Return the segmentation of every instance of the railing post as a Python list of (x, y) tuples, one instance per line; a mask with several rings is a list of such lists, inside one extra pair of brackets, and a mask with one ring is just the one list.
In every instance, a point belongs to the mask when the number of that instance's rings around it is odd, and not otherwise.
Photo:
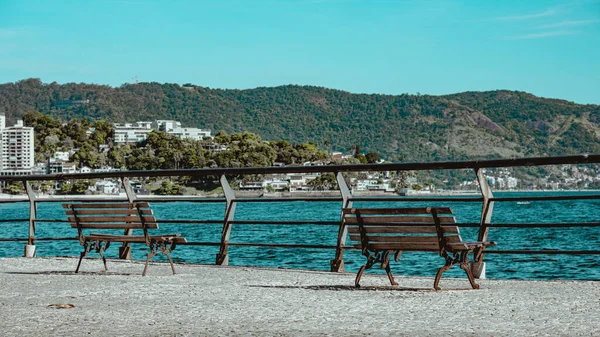
[[(130, 203), (134, 202), (136, 198), (136, 194), (131, 187), (127, 178), (123, 177), (121, 179), (129, 204)], [(125, 241), (119, 249), (119, 259), (132, 259), (130, 243)], [(133, 235), (133, 229), (124, 229), (124, 235)]]
[(228, 265), (229, 260), (228, 251), (228, 243), (230, 238), (231, 230), (231, 223), (234, 219), (236, 206), (236, 198), (234, 192), (231, 188), (224, 174), (220, 178), (220, 182), (224, 192), (226, 200), (226, 207), (223, 226), (221, 240), (220, 250), (216, 257), (216, 265)]
[[(491, 222), (493, 211), (494, 202), (493, 199), (493, 194), (482, 169), (478, 167), (475, 171), (481, 191), (483, 199), (481, 220), (480, 221), (480, 227), (478, 235), (478, 241), (487, 241), (488, 239), (489, 228), (488, 226)], [(483, 253), (480, 251), (475, 251), (475, 261), (471, 263), (471, 269), (475, 278), (485, 279), (485, 262), (483, 262)]]
[(35, 221), (37, 218), (37, 205), (36, 196), (29, 182), (24, 179), (23, 184), (25, 189), (30, 203), (29, 225), (28, 234), (28, 241), (25, 247), (24, 252), (24, 257), (32, 258), (36, 256), (35, 235)]
[[(338, 230), (337, 246), (336, 251), (335, 259), (330, 261), (330, 270), (333, 272), (344, 272), (344, 266), (343, 255), (347, 234), (347, 227), (343, 225), (343, 214), (341, 214), (340, 219), (340, 226)], [(343, 176), (341, 172), (336, 172), (336, 178), (340, 191), (342, 198), (342, 208), (347, 208), (352, 207), (351, 193), (349, 188), (345, 181)]]

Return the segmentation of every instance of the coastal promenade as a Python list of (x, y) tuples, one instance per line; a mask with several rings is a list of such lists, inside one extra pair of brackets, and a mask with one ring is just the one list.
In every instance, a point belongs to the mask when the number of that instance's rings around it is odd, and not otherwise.
[[(442, 291), (432, 291), (432, 278), (398, 276), (399, 287), (389, 287), (385, 275), (365, 274), (360, 290), (353, 287), (354, 274), (291, 270), (180, 264), (176, 266), (178, 274), (171, 276), (168, 264), (152, 263), (147, 277), (141, 277), (143, 263), (119, 260), (109, 260), (109, 272), (101, 272), (101, 260), (86, 260), (79, 275), (73, 272), (78, 260), (74, 258), (2, 258), (0, 264), (0, 336), (38, 335), (147, 336), (227, 335), (236, 336), (306, 336), (471, 335), (475, 336), (562, 335), (600, 335), (600, 281), (537, 281), (481, 280), (482, 290), (471, 290), (466, 279), (442, 278)], [(73, 304), (73, 308), (57, 309), (50, 304)]]

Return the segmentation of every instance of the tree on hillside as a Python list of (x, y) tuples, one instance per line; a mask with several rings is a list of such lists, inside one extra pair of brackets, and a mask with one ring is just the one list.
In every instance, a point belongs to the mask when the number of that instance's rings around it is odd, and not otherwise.
[(65, 136), (66, 136), (72, 139), (76, 147), (81, 146), (88, 141), (87, 132), (90, 126), (90, 124), (87, 120), (83, 119), (73, 118), (62, 128)]
[(95, 129), (94, 130), (90, 137), (90, 138), (96, 145), (107, 144), (111, 143), (114, 138), (114, 125), (105, 120), (100, 120), (95, 123), (91, 126)]
[(376, 163), (380, 161), (381, 159), (379, 153), (375, 152), (370, 152), (365, 155), (365, 158), (368, 163)]

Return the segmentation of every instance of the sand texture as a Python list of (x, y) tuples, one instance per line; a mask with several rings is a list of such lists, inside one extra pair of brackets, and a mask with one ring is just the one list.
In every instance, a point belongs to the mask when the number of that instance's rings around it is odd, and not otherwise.
[(442, 278), (442, 291), (432, 291), (432, 278), (397, 277), (400, 286), (391, 288), (385, 275), (364, 274), (360, 291), (353, 287), (354, 274), (240, 267), (224, 267), (197, 265), (176, 265), (178, 274), (171, 276), (169, 264), (159, 263), (152, 264), (146, 277), (141, 276), (143, 263), (109, 260), (109, 272), (101, 272), (102, 263), (96, 259), (84, 261), (80, 274), (73, 273), (78, 259), (72, 258), (0, 258), (0, 336), (120, 336), (365, 336), (414, 335), (459, 336), (600, 335), (600, 281), (532, 281), (480, 280), (481, 290), (471, 290), (467, 278)]

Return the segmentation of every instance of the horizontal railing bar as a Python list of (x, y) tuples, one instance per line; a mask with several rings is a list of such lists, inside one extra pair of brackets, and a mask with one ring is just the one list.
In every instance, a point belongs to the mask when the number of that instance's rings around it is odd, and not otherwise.
[(496, 197), (490, 198), (490, 201), (497, 201), (501, 202), (514, 201), (532, 201), (555, 200), (575, 200), (596, 199), (600, 199), (600, 194), (595, 195), (573, 195), (551, 196), (533, 196), (511, 197)]
[[(490, 228), (558, 228), (581, 227), (600, 227), (600, 222), (584, 222), (582, 223), (499, 223), (487, 224), (482, 227)], [(232, 220), (231, 224), (258, 225), (262, 224), (267, 225), (299, 225), (303, 224), (324, 225), (339, 225), (339, 221), (322, 221), (300, 220), (278, 221), (280, 220)], [(157, 223), (162, 224), (172, 223), (173, 224), (222, 224), (223, 220), (182, 219), (157, 219)], [(53, 219), (35, 219), (34, 223), (69, 223), (69, 220)], [(478, 228), (480, 223), (456, 223), (451, 226)], [(30, 219), (10, 219), (6, 220), (0, 220), (0, 223), (11, 222), (26, 222)], [(420, 226), (423, 224), (413, 224)]]
[(600, 250), (549, 250), (551, 249), (543, 250), (496, 250), (486, 249), (484, 254), (519, 254), (526, 255), (524, 254), (538, 255), (563, 255), (561, 254), (568, 255), (600, 255)]
[(437, 201), (460, 202), (482, 202), (484, 198), (480, 197), (475, 198), (453, 197), (352, 197), (348, 200), (355, 201), (371, 201), (375, 202), (380, 201), (405, 201), (409, 202), (430, 201)]
[(334, 245), (332, 246), (318, 245), (314, 245), (294, 244), (278, 244), (256, 243), (231, 243), (231, 242), (227, 244), (230, 246), (240, 246), (263, 247), (268, 247), (291, 248), (306, 248), (329, 249), (334, 249), (338, 248)]
[(219, 242), (203, 242), (187, 241), (189, 242), (182, 243), (178, 243), (177, 245), (197, 246), (219, 246), (222, 244)]
[[(89, 197), (85, 196), (63, 195), (57, 195), (50, 197), (36, 197), (35, 201), (38, 202), (104, 202), (108, 201), (121, 202), (127, 202), (128, 200), (127, 198), (119, 197)], [(24, 201), (28, 201), (27, 199)]]
[(305, 224), (312, 225), (332, 225), (339, 226), (341, 221), (321, 221), (301, 220), (295, 221), (291, 220), (287, 221), (267, 220), (234, 220), (229, 222), (232, 224), (255, 225), (261, 225), (259, 224), (270, 225), (301, 225)]
[(33, 219), (32, 221), (36, 223), (68, 223), (71, 221), (59, 219)]
[[(78, 238), (76, 237), (59, 237), (55, 238), (49, 237), (51, 238), (35, 238), (35, 241), (59, 241), (78, 240)], [(0, 238), (0, 242), (17, 241), (28, 241), (28, 238)]]
[(135, 201), (158, 202), (202, 202), (211, 203), (226, 202), (226, 198), (218, 198), (196, 197), (158, 197), (140, 196), (135, 197)]
[[(241, 224), (254, 225), (258, 224), (273, 225), (281, 224), (286, 225), (315, 224), (313, 225), (339, 225), (339, 221), (322, 221), (300, 220), (278, 221), (280, 220), (232, 220), (231, 224)], [(190, 219), (157, 219), (156, 222), (160, 224), (170, 224), (168, 223), (177, 224), (223, 224), (223, 220), (212, 220)], [(36, 223), (70, 223), (70, 220), (52, 219), (37, 219), (32, 221)], [(465, 227), (480, 227), (480, 223), (457, 223), (452, 226)], [(29, 219), (18, 219), (13, 222), (22, 221), (29, 221)], [(9, 222), (12, 220), (0, 220), (0, 222)], [(493, 227), (493, 225), (488, 225), (489, 227)], [(416, 225), (422, 225), (421, 223)]]
[[(160, 223), (169, 223), (192, 224), (223, 224), (223, 220), (210, 220), (188, 219), (182, 219), (178, 220), (172, 219), (159, 219), (155, 222)], [(37, 219), (32, 221), (36, 223), (70, 223), (70, 220), (52, 219)], [(25, 221), (29, 221), (27, 218)]]
[[(290, 248), (325, 249), (336, 249), (336, 246), (313, 245), (293, 244), (273, 244), (251, 243), (227, 243), (231, 246), (248, 247), (262, 247), (285, 248)], [(189, 242), (178, 244), (179, 245), (202, 246), (220, 246), (221, 242), (199, 242), (187, 241)], [(355, 247), (345, 247), (346, 250), (355, 249)]]
[(537, 157), (510, 159), (478, 160), (472, 161), (459, 161), (414, 163), (361, 164), (341, 165), (307, 166), (263, 167), (239, 168), (219, 168), (152, 170), (108, 172), (101, 172), (62, 174), (15, 176), (1, 176), (0, 181), (36, 181), (103, 178), (118, 177), (146, 177), (169, 176), (210, 176), (233, 175), (252, 175), (286, 173), (313, 173), (317, 172), (324, 173), (374, 171), (424, 170), (471, 169), (525, 166), (538, 166), (568, 164), (600, 163), (600, 154), (582, 154), (581, 155), (550, 157)]
[(223, 224), (223, 220), (213, 220), (187, 219), (156, 219), (157, 223), (162, 224), (168, 223), (179, 224)]
[[(353, 201), (368, 201), (375, 202), (380, 201), (409, 202), (432, 201), (457, 202), (482, 202), (484, 198), (478, 197), (474, 198), (458, 197), (403, 197), (399, 196), (381, 197), (349, 197)], [(530, 201), (559, 200), (591, 200), (600, 199), (600, 194), (594, 194), (590, 195), (568, 195), (546, 196), (492, 197), (489, 201), (507, 202)], [(256, 198), (239, 198), (233, 200), (236, 202), (282, 202), (305, 201), (342, 201), (341, 197), (260, 197)], [(138, 196), (135, 201), (158, 202), (200, 202), (213, 203), (226, 202), (226, 198), (186, 197), (158, 197)], [(43, 197), (36, 198), (35, 202), (94, 202), (117, 201), (129, 201), (125, 198), (113, 198), (99, 197), (95, 198), (72, 196), (67, 195), (63, 196)], [(0, 200), (0, 203), (8, 203), (29, 202), (28, 198), (20, 198), (18, 199), (6, 199)]]
[[(339, 221), (330, 221), (294, 220), (285, 221), (271, 220), (232, 220), (231, 224), (254, 225), (258, 225), (262, 224), (267, 225), (299, 225), (303, 224), (316, 225), (339, 225)], [(157, 219), (156, 222), (160, 224), (223, 224), (223, 220), (210, 220), (188, 219)], [(50, 219), (37, 219), (32, 221), (36, 223), (70, 223), (70, 220)], [(29, 221), (28, 219), (19, 219), (24, 222)], [(9, 220), (0, 220), (0, 222), (9, 222)]]
[(238, 198), (231, 200), (234, 202), (292, 202), (297, 201), (314, 202), (333, 201), (331, 202), (339, 201), (343, 200), (341, 196), (339, 197), (285, 197), (277, 198), (269, 197), (247, 198)]
[(580, 227), (600, 227), (600, 222), (584, 222), (582, 223), (505, 223), (491, 224), (487, 224), (483, 227), (494, 228), (557, 228)]

